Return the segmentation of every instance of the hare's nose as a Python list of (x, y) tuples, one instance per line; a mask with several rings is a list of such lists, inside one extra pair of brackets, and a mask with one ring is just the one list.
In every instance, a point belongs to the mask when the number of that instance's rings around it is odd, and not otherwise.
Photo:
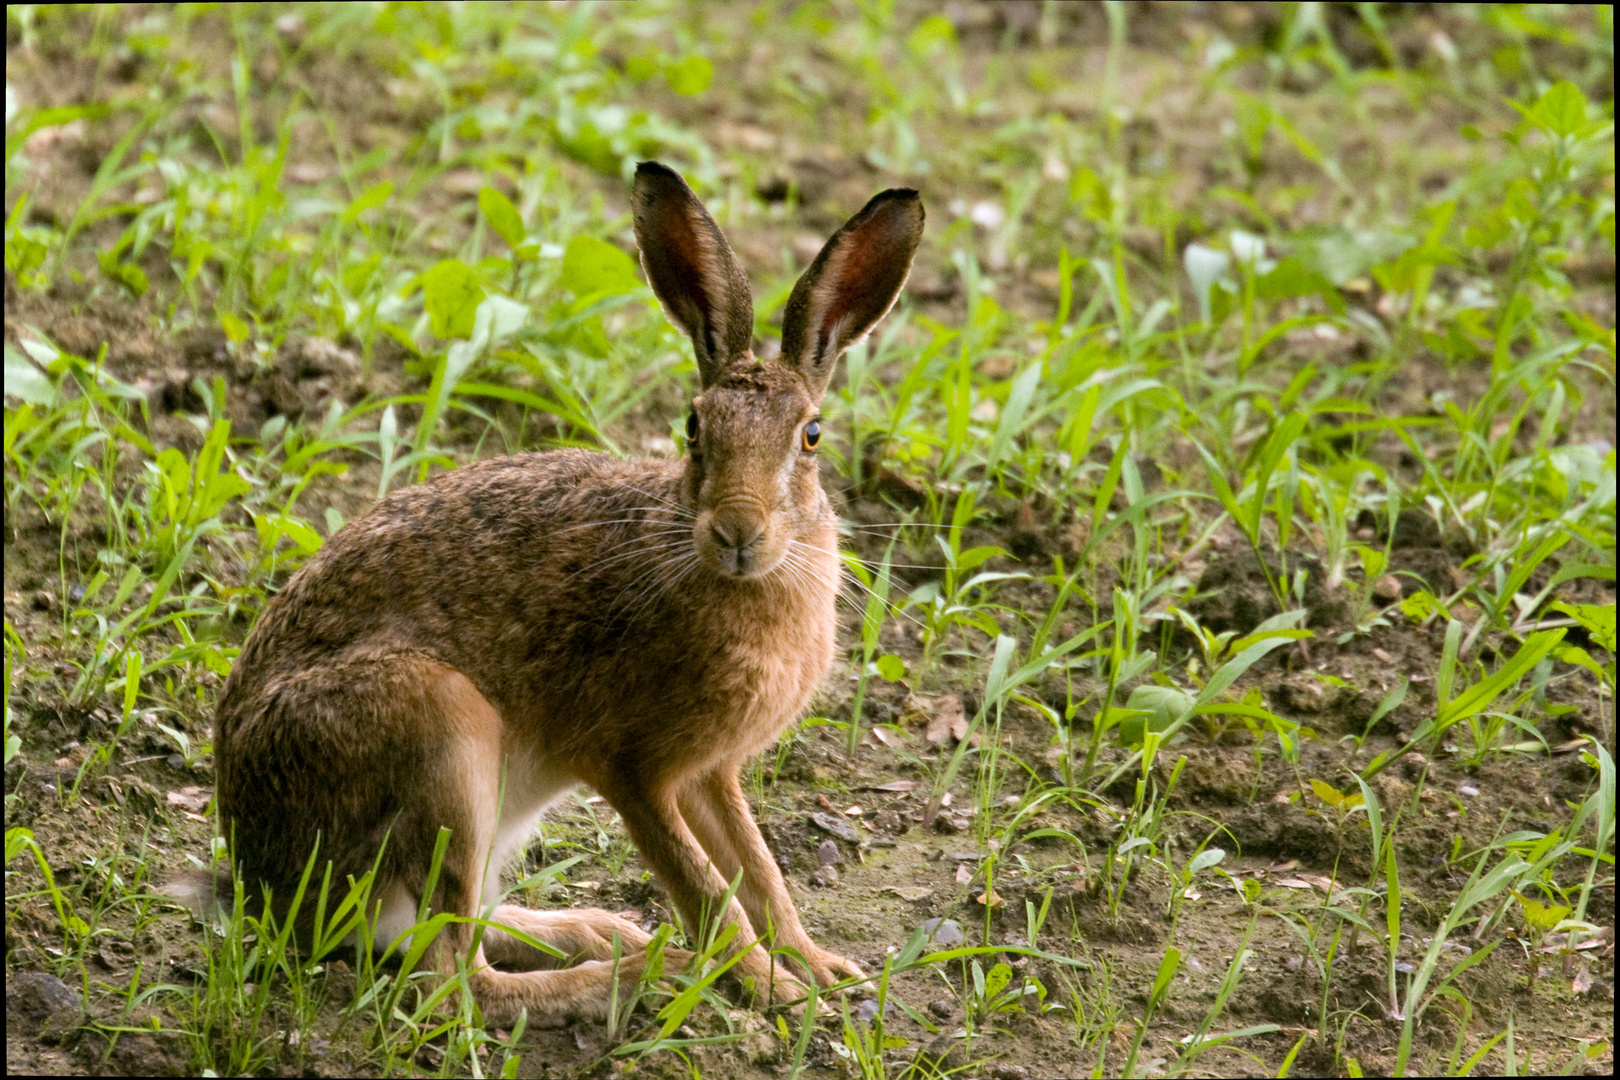
[(741, 552), (759, 538), (765, 530), (764, 523), (754, 523), (714, 520), (710, 525), (711, 532), (718, 545), (723, 548)]

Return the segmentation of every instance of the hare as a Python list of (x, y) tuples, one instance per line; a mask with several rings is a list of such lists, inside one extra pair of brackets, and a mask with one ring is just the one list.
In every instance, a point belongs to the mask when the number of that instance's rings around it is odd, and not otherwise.
[[(753, 312), (747, 277), (719, 228), (677, 172), (651, 161), (637, 167), (632, 196), (634, 229), (646, 275), (669, 318), (691, 338), (703, 388), (690, 407), (684, 459), (632, 461), (571, 449), (486, 460), (390, 495), (334, 534), (268, 605), (224, 686), (216, 713), (217, 809), (239, 873), (286, 901), (315, 849), (339, 881), (378, 866), (373, 895), (383, 900), (378, 939), (385, 942), (415, 923), (441, 825), (452, 831), (430, 904), (435, 911), (480, 916), (498, 895), (497, 874), (545, 809), (578, 785), (590, 785), (613, 806), (689, 927), (715, 914), (738, 927), (739, 970), (762, 1000), (802, 998), (804, 990), (764, 948), (790, 945), (823, 986), (862, 969), (810, 941), (738, 782), (739, 767), (799, 715), (833, 659), (840, 566), (833, 513), (818, 478), (819, 405), (838, 357), (886, 315), (906, 280), (925, 220), (917, 192), (897, 189), (880, 192), (829, 240), (796, 285), (785, 309), (780, 359), (762, 362), (752, 355)], [(486, 916), (584, 961), (564, 969), (514, 936), (490, 929), (469, 961), (470, 985), (488, 1020), (505, 1024), (526, 1007), (531, 1024), (606, 1017), (614, 978), (636, 978), (650, 937), (632, 921), (600, 909), (540, 912), (502, 904)], [(450, 923), (429, 956), (447, 974), (475, 940), (469, 923)], [(742, 884), (727, 908), (719, 906), (739, 869)], [(624, 950), (617, 970), (610, 961), (614, 934)]]

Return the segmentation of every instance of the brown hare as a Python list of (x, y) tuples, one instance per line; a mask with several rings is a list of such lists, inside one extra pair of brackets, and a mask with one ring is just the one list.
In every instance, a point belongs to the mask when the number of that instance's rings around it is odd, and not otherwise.
[[(924, 212), (915, 190), (881, 192), (832, 237), (798, 282), (785, 308), (781, 358), (762, 362), (752, 355), (753, 313), (748, 279), (719, 228), (677, 172), (649, 161), (636, 169), (633, 222), (644, 271), (669, 317), (692, 338), (702, 387), (688, 418), (689, 453), (681, 460), (632, 461), (570, 449), (481, 461), (389, 496), (337, 532), (273, 600), (249, 637), (219, 698), (216, 743), (219, 818), (240, 874), (286, 900), (316, 846), (337, 880), (367, 872), (382, 851), (374, 895), (382, 900), (381, 942), (414, 924), (441, 825), (453, 830), (431, 901), (433, 910), (479, 916), (498, 895), (497, 874), (546, 808), (579, 784), (590, 785), (611, 804), (690, 927), (713, 911), (740, 929), (735, 941), (793, 947), (821, 985), (862, 973), (856, 964), (811, 942), (738, 783), (739, 767), (800, 714), (833, 658), (840, 569), (834, 515), (817, 476), (818, 407), (840, 353), (868, 333), (897, 299), (923, 230)], [(629, 920), (599, 909), (544, 911), (500, 904), (487, 916), (585, 962), (549, 971), (550, 958), (508, 934), (489, 930), (469, 963), (472, 990), (489, 1020), (508, 1023), (525, 1007), (533, 1024), (606, 1016), (612, 988), (612, 935), (622, 938), (621, 978), (637, 976), (649, 936)], [(736, 966), (764, 1000), (802, 998), (803, 988), (754, 943)], [(452, 922), (434, 944), (433, 963), (447, 973), (474, 942), (471, 925)], [(718, 905), (740, 869), (741, 885), (726, 911)]]

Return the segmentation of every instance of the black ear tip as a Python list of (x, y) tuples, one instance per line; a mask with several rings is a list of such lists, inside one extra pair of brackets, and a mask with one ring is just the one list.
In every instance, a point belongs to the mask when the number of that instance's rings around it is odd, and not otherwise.
[(902, 188), (896, 188), (883, 191), (874, 196), (857, 216), (862, 218), (890, 208), (903, 214), (914, 213), (919, 220), (925, 217), (925, 211), (920, 199), (920, 194), (916, 189)]
[(655, 161), (646, 161), (637, 164), (633, 188), (638, 191), (653, 192), (661, 191), (667, 194), (682, 193), (690, 194), (691, 189), (679, 173), (663, 163)]

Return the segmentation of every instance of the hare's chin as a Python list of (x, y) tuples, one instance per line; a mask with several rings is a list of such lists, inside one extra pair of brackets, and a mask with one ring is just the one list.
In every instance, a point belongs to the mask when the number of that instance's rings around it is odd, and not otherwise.
[(785, 560), (785, 554), (780, 554), (763, 562), (757, 562), (744, 566), (739, 566), (733, 561), (729, 561), (722, 555), (713, 556), (708, 561), (711, 569), (718, 578), (733, 582), (744, 582), (761, 581), (769, 577), (781, 567)]

